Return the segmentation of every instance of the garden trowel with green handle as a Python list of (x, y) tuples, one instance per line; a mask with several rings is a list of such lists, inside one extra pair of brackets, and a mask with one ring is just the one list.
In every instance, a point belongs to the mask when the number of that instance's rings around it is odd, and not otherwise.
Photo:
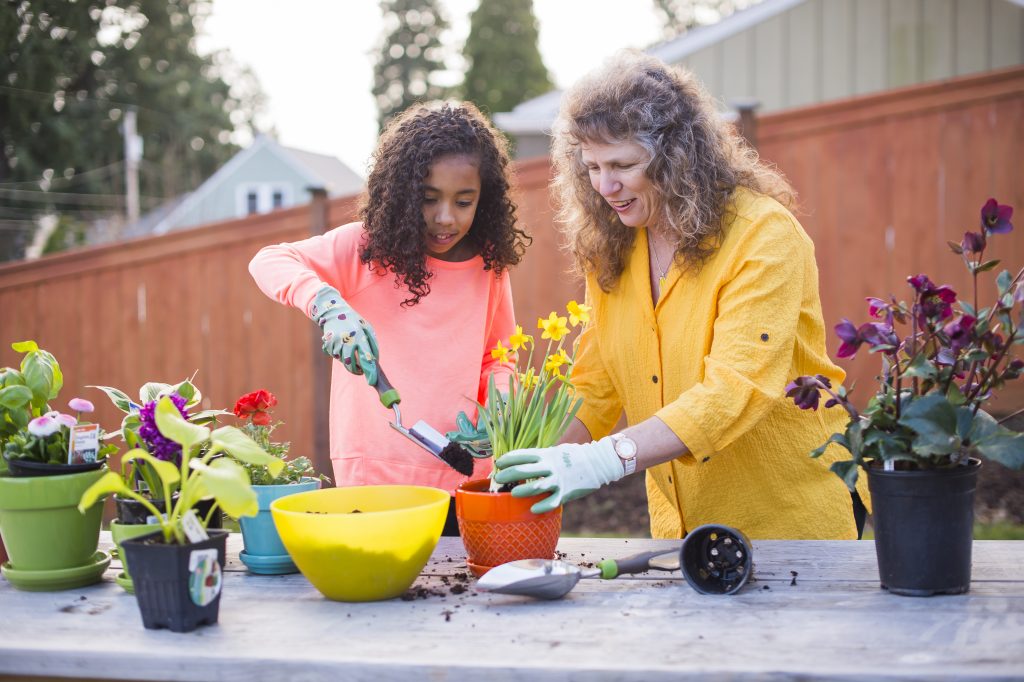
[(391, 427), (443, 462), (463, 475), (470, 476), (473, 471), (473, 457), (463, 448), (458, 443), (454, 443), (421, 419), (407, 429), (403, 424), (399, 405), (401, 398), (398, 392), (389, 381), (378, 362), (376, 383), (374, 387), (377, 391), (382, 405), (393, 410), (395, 418), (393, 422), (389, 422)]

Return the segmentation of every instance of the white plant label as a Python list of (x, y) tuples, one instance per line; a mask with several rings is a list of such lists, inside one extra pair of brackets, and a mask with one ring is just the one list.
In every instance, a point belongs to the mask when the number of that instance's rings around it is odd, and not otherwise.
[(205, 529), (199, 521), (194, 509), (190, 509), (183, 515), (181, 523), (183, 531), (190, 542), (195, 543), (201, 542), (209, 539), (209, 536)]
[(68, 464), (82, 464), (96, 462), (99, 448), (99, 424), (76, 424), (70, 428), (68, 459)]
[(220, 593), (222, 586), (222, 573), (217, 549), (191, 550), (189, 557), (189, 594), (192, 601), (198, 606), (205, 606), (214, 600)]

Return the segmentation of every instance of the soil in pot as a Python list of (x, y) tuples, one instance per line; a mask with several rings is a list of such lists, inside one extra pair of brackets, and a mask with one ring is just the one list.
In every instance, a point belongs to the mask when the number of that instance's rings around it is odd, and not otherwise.
[[(115, 502), (118, 522), (127, 525), (145, 525), (151, 513), (149, 509), (137, 500), (115, 496)], [(205, 519), (215, 501), (212, 499), (200, 500), (194, 507), (200, 519)], [(222, 528), (222, 512), (218, 509), (210, 518), (207, 528), (212, 529)], [(150, 501), (161, 513), (166, 511), (164, 500), (152, 499)], [(175, 493), (172, 497), (172, 502), (176, 502), (179, 494)]]

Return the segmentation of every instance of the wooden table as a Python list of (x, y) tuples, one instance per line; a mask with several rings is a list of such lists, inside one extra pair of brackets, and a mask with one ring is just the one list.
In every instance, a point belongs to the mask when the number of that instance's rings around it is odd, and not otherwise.
[[(415, 586), (417, 599), (358, 604), (332, 602), (323, 598), (301, 575), (265, 577), (247, 574), (237, 559), (241, 538), (232, 534), (218, 624), (186, 634), (144, 630), (134, 598), (113, 583), (116, 560), (100, 585), (57, 593), (23, 593), (0, 580), (0, 679), (26, 676), (163, 680), (314, 681), (426, 679), (533, 680), (560, 679), (749, 679), (940, 680), (1024, 678), (1024, 542), (980, 541), (974, 544), (973, 584), (968, 595), (925, 598), (897, 597), (879, 589), (872, 542), (764, 541), (754, 543), (754, 580), (734, 596), (702, 596), (690, 588), (677, 572), (581, 582), (564, 600), (551, 602), (477, 593), (456, 575), (465, 572), (463, 548), (458, 538), (443, 538)], [(568, 560), (584, 563), (680, 544), (672, 541), (609, 539), (563, 539), (558, 547)], [(109, 547), (109, 535), (104, 532), (100, 546)]]

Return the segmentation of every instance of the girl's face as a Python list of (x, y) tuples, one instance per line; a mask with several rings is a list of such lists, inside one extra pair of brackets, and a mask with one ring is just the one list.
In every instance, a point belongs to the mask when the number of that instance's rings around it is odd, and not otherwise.
[(466, 155), (451, 155), (439, 158), (431, 165), (429, 174), (424, 181), (424, 195), (422, 199), (422, 210), (426, 228), (425, 240), (427, 253), (436, 258), (447, 261), (465, 261), (476, 255), (474, 246), (465, 238), (471, 228), (480, 197), (481, 185), (478, 158)]
[(628, 227), (652, 227), (659, 205), (656, 188), (644, 171), (651, 160), (650, 155), (644, 147), (632, 141), (619, 141), (610, 143), (598, 142), (586, 142), (581, 145), (581, 158), (588, 171), (592, 186), (618, 215), (621, 222)]

